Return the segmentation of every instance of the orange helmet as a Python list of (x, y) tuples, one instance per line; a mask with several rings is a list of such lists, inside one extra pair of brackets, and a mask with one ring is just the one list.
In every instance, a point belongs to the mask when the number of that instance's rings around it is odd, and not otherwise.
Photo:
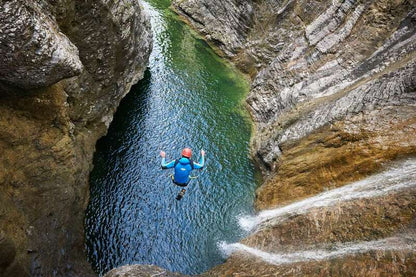
[(189, 158), (191, 158), (192, 152), (190, 148), (184, 148), (182, 151), (181, 155), (184, 157)]

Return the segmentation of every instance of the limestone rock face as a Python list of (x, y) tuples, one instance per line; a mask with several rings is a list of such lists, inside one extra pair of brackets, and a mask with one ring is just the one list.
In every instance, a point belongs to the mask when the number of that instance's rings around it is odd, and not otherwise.
[[(278, 0), (246, 1), (251, 10), (249, 21), (217, 20), (200, 14), (200, 10), (209, 10), (205, 14), (221, 15), (223, 11), (209, 1), (175, 0), (172, 5), (181, 15), (242, 70), (250, 75), (252, 82), (247, 104), (256, 126), (252, 144), (252, 155), (261, 167), (266, 182), (257, 190), (256, 207), (260, 210), (289, 205), (299, 200), (307, 199), (325, 191), (343, 186), (384, 170), (391, 161), (415, 155), (416, 151), (416, 50), (416, 1), (343, 1), (282, 1)], [(352, 203), (348, 202), (328, 210), (319, 209), (302, 219), (298, 217), (272, 226), (267, 225), (243, 241), (244, 245), (271, 255), (290, 249), (298, 252), (296, 242), (309, 249), (315, 249), (317, 245), (326, 244), (332, 247), (338, 243), (349, 243), (379, 239), (414, 230), (414, 188), (400, 193), (392, 193), (384, 198)], [(414, 250), (370, 252), (319, 262), (304, 262), (277, 266), (255, 258), (243, 251), (232, 256), (224, 265), (209, 271), (207, 275), (230, 275), (234, 273), (255, 275), (304, 276), (397, 274), (408, 275), (414, 270)], [(225, 38), (219, 42), (211, 39), (220, 30), (232, 30), (238, 28), (238, 48)], [(228, 1), (227, 15), (235, 18), (241, 9), (233, 7), (235, 1)], [(402, 257), (401, 263), (396, 264), (396, 257)], [(328, 216), (340, 212), (337, 217)], [(400, 219), (393, 223), (390, 218)], [(372, 265), (365, 269), (362, 264)]]
[(208, 0), (200, 1), (196, 0), (184, 1), (176, 0), (172, 2), (178, 13), (186, 17), (194, 27), (204, 34), (208, 42), (211, 42), (217, 46), (229, 57), (235, 56), (243, 47), (249, 30), (248, 29), (253, 19), (253, 6), (252, 1), (236, 0), (222, 1)]
[(88, 180), (96, 141), (105, 134), (120, 101), (134, 83), (141, 78), (146, 67), (151, 49), (152, 40), (149, 20), (136, 1), (108, 1), (42, 0), (32, 1), (10, 0), (1, 2), (0, 59), (0, 230), (2, 237), (0, 244), (5, 246), (0, 252), (2, 259), (0, 267), (0, 276), (94, 276), (85, 256), (83, 227), (84, 211), (88, 202)]
[(65, 78), (76, 76), (81, 72), (82, 66), (77, 47), (60, 31), (58, 26), (54, 20), (50, 18), (50, 15), (42, 12), (39, 4), (35, 2), (30, 6), (21, 1), (3, 1), (0, 5), (0, 12), (2, 16), (0, 19), (0, 23), (2, 27), (0, 31), (0, 41), (5, 42), (0, 45), (0, 79), (7, 82), (26, 89), (51, 85)]
[[(397, 2), (387, 1), (340, 1), (260, 1), (250, 4), (252, 11), (251, 19), (244, 28), (240, 28), (239, 50), (235, 52), (233, 45), (226, 40), (217, 43), (224, 52), (234, 52), (234, 61), (244, 70), (253, 74), (253, 80), (248, 102), (250, 110), (257, 125), (258, 134), (253, 142), (254, 155), (266, 168), (271, 168), (280, 155), (279, 147), (284, 142), (301, 138), (320, 127), (344, 116), (391, 103), (402, 105), (396, 101), (400, 98), (405, 98), (404, 102), (412, 104), (412, 89), (414, 72), (415, 29), (414, 25), (415, 19), (414, 2), (402, 1)], [(174, 7), (192, 23), (194, 16), (199, 14), (202, 9), (207, 9), (220, 18), (225, 18), (209, 1), (174, 1)], [(213, 20), (209, 15), (199, 19), (203, 24), (193, 24), (196, 28), (204, 33), (213, 28), (227, 30), (239, 27), (232, 21)], [(228, 13), (235, 15), (236, 9), (230, 8)], [(406, 96), (400, 97), (402, 93), (409, 94), (410, 99)], [(393, 100), (392, 95), (399, 96)], [(318, 108), (325, 110), (319, 112)]]
[[(255, 118), (259, 125), (259, 137), (264, 137), (259, 140), (254, 141), (255, 150), (261, 154), (263, 163), (270, 168), (280, 155), (279, 148), (285, 142), (299, 139), (327, 124), (343, 118), (349, 115), (371, 110), (382, 109), (387, 105), (400, 106), (411, 105), (415, 102), (414, 88), (415, 58), (413, 57), (416, 44), (414, 24), (415, 16), (413, 11), (402, 22), (398, 30), (392, 33), (381, 47), (372, 52), (370, 57), (360, 57), (359, 53), (348, 53), (361, 62), (352, 62), (343, 58), (344, 53), (340, 53), (338, 57), (323, 58), (313, 63), (316, 69), (309, 73), (310, 68), (304, 67), (300, 75), (307, 73), (307, 78), (299, 76), (299, 80), (282, 77), (278, 69), (282, 63), (275, 60), (265, 69), (260, 71), (254, 82), (248, 101)], [(361, 38), (357, 38), (355, 49), (363, 47)], [(315, 56), (321, 55), (320, 48), (316, 48)], [(307, 56), (301, 63), (309, 64)], [(273, 93), (274, 89), (279, 90), (277, 94)], [(345, 51), (340, 47), (340, 52)]]

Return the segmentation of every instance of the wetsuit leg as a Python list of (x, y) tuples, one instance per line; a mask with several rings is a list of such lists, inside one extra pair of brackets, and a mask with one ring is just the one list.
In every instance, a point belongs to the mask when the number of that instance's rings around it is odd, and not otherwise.
[(183, 197), (186, 191), (185, 189), (182, 189), (179, 193), (176, 198), (177, 200), (181, 200)]

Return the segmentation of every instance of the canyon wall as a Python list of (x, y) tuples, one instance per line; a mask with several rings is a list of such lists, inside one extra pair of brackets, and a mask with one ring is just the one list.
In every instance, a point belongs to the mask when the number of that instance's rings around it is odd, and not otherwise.
[[(414, 157), (416, 150), (416, 2), (407, 0), (349, 1), (258, 0), (254, 1), (173, 0), (173, 7), (188, 23), (205, 36), (206, 40), (222, 55), (230, 60), (251, 77), (252, 82), (247, 104), (255, 124), (255, 132), (252, 141), (252, 154), (262, 170), (266, 180), (256, 192), (256, 207), (260, 210), (276, 208), (340, 187), (388, 169), (392, 162)], [(210, 271), (206, 275), (266, 276), (276, 274), (283, 276), (302, 275), (354, 275), (393, 274), (410, 275), (415, 269), (415, 252), (403, 246), (409, 242), (390, 250), (381, 249), (320, 261), (311, 261), (280, 265), (249, 254), (248, 247), (264, 252), (263, 258), (281, 252), (332, 246), (341, 243), (351, 243), (405, 236), (415, 230), (415, 182), (411, 186), (379, 196), (353, 201), (340, 201), (339, 205), (316, 209), (304, 215), (295, 215), (275, 224), (260, 224), (226, 263)], [(414, 173), (403, 172), (412, 178)]]
[(152, 40), (149, 20), (135, 0), (113, 1), (38, 0), (34, 1), (6, 0), (0, 2), (0, 113), (0, 276), (94, 276), (85, 256), (83, 221), (89, 193), (88, 180), (96, 141), (105, 134), (120, 100), (143, 75), (151, 49)]

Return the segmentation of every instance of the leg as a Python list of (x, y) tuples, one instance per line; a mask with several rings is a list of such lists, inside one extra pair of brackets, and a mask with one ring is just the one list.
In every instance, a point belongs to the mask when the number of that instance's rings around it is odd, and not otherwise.
[(179, 193), (176, 198), (177, 200), (181, 200), (183, 197), (186, 191), (185, 189), (182, 189)]

